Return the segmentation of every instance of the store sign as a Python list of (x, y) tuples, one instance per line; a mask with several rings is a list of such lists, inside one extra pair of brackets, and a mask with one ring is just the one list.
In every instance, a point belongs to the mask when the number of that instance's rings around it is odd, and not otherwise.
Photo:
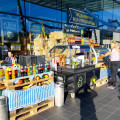
[(72, 46), (73, 49), (80, 49), (80, 46), (74, 45), (76, 46)]
[(1, 21), (1, 28), (2, 42), (6, 43), (11, 42), (19, 42), (19, 32), (18, 21), (15, 19), (10, 19), (2, 18)]
[(72, 8), (69, 8), (68, 12), (67, 13), (67, 20), (68, 24), (76, 24), (81, 26), (88, 27), (96, 28), (98, 26), (98, 22), (93, 19), (93, 17), (92, 17), (86, 13)]
[(63, 31), (64, 33), (73, 34), (77, 34), (81, 35), (82, 32), (83, 34), (83, 30), (75, 28), (65, 27), (64, 27)]
[(80, 73), (81, 74), (76, 74), (75, 77), (75, 91), (77, 91), (84, 85), (85, 81), (85, 75)]
[(31, 34), (31, 39), (30, 37), (31, 41), (32, 43), (36, 37), (37, 38), (41, 32), (42, 26), (41, 28), (41, 24), (31, 24), (31, 30), (30, 28)]

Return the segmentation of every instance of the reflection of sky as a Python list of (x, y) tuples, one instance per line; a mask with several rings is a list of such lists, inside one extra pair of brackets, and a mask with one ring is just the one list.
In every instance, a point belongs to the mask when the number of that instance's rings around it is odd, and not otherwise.
[[(50, 20), (57, 21), (61, 22), (61, 12), (57, 10), (55, 10), (48, 8), (43, 7), (38, 5), (27, 3), (26, 4), (26, 15), (29, 16), (41, 18)], [(0, 0), (0, 11), (4, 11), (6, 12), (18, 14), (18, 10), (16, 1), (18, 0)], [(95, 12), (95, 14), (96, 14), (101, 18), (106, 21), (108, 21), (108, 19), (114, 19), (112, 20), (118, 19), (116, 20), (120, 21), (120, 13), (119, 15), (120, 8), (117, 9), (111, 10), (110, 10)], [(52, 26), (60, 27), (60, 24), (56, 23), (49, 22), (45, 21), (47, 22), (44, 21), (45, 24)], [(63, 12), (62, 15), (62, 21), (65, 22), (66, 22), (67, 18), (66, 20), (67, 17), (65, 12)], [(24, 3), (25, 2), (21, 1), (22, 11), (23, 9), (23, 15), (24, 13)], [(7, 16), (7, 17), (9, 16), (5, 15), (3, 16)], [(39, 20), (39, 22), (43, 22), (41, 21)]]

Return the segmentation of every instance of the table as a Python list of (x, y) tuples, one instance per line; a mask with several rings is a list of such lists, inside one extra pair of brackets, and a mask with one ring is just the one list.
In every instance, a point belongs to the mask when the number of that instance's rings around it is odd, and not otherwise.
[(54, 72), (55, 76), (55, 82), (63, 82), (65, 86), (65, 91), (72, 93), (73, 97), (74, 95), (74, 94), (78, 93), (82, 87), (86, 92), (88, 88), (90, 88), (91, 85), (95, 85), (94, 84), (93, 78), (94, 79), (98, 80), (100, 77), (100, 68), (95, 68), (95, 65), (91, 65), (89, 66), (85, 66), (77, 68), (72, 69), (74, 68), (60, 67), (58, 67), (57, 71)]

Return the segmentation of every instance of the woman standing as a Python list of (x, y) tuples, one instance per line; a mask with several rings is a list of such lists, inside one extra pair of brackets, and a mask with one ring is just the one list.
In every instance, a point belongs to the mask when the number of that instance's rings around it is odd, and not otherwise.
[(117, 80), (116, 76), (118, 71), (119, 65), (120, 67), (119, 57), (120, 53), (119, 55), (119, 50), (116, 42), (114, 40), (111, 44), (111, 51), (109, 51), (104, 55), (102, 56), (105, 57), (109, 55), (110, 55), (110, 63), (111, 77), (109, 82), (108, 83), (108, 87), (106, 88), (114, 89), (116, 85), (116, 78)]

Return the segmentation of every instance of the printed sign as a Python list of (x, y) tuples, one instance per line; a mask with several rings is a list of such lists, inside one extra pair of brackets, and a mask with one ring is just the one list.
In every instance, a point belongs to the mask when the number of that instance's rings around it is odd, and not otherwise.
[(75, 91), (77, 91), (84, 85), (85, 81), (85, 75), (83, 74), (77, 74), (75, 77)]
[(33, 42), (35, 38), (37, 38), (41, 32), (42, 26), (39, 24), (31, 24), (31, 42)]
[(18, 21), (15, 19), (10, 19), (2, 18), (1, 21), (1, 28), (2, 42), (6, 43), (15, 42), (19, 42), (19, 32)]
[(72, 34), (76, 34), (81, 35), (81, 30), (83, 34), (83, 30), (76, 28), (64, 27), (63, 32), (65, 33)]
[(67, 13), (67, 20), (68, 24), (76, 24), (82, 26), (96, 28), (98, 26), (98, 22), (93, 19), (94, 18), (90, 16), (86, 13), (72, 8), (69, 8), (68, 12)]

